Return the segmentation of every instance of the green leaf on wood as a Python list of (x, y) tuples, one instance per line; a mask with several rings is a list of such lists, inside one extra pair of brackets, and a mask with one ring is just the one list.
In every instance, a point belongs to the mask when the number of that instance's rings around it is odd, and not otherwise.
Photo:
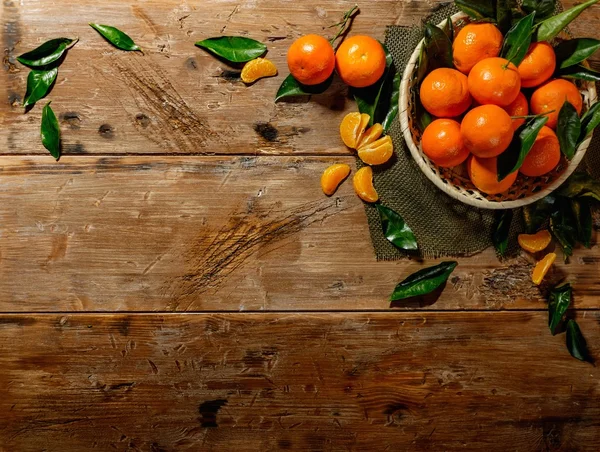
[(326, 91), (332, 83), (333, 76), (329, 77), (325, 82), (317, 85), (304, 85), (300, 83), (290, 74), (284, 80), (280, 86), (275, 98), (275, 101), (288, 97), (299, 96), (307, 96), (315, 94), (320, 94)]
[(589, 38), (578, 38), (576, 39), (570, 39), (560, 42), (555, 48), (557, 64), (557, 68), (563, 69), (577, 64), (582, 62), (594, 54), (600, 47), (600, 40)]
[(73, 39), (63, 38), (56, 38), (48, 41), (31, 51), (25, 53), (16, 58), (18, 61), (27, 66), (34, 68), (38, 68), (51, 65), (59, 60), (63, 55), (65, 51), (73, 46), (77, 43), (78, 38)]
[(549, 41), (556, 37), (567, 25), (575, 19), (587, 8), (595, 4), (600, 0), (591, 0), (575, 6), (563, 12), (550, 17), (539, 23), (536, 36), (536, 41)]
[(412, 274), (397, 285), (390, 297), (391, 301), (396, 301), (417, 296), (424, 295), (432, 292), (445, 283), (450, 275), (458, 264), (456, 261), (446, 261), (437, 265), (420, 270)]
[(600, 72), (594, 70), (579, 64), (562, 69), (558, 69), (558, 75), (565, 78), (589, 81), (600, 81)]
[(253, 39), (235, 36), (221, 36), (206, 39), (198, 42), (194, 45), (205, 49), (216, 55), (234, 63), (242, 63), (247, 62), (263, 55), (267, 49), (266, 45)]
[(58, 121), (50, 105), (49, 101), (44, 107), (42, 111), (41, 128), (41, 140), (43, 145), (57, 161), (60, 157), (60, 129)]
[(379, 213), (384, 235), (387, 239), (389, 241), (397, 247), (404, 250), (415, 250), (419, 248), (413, 232), (400, 215), (393, 210), (380, 204), (376, 204), (376, 207)]
[(517, 129), (507, 150), (500, 155), (497, 161), (498, 181), (502, 180), (507, 176), (520, 168), (525, 158), (530, 151), (536, 139), (539, 132), (548, 120), (548, 116), (539, 116), (528, 121)]
[(577, 237), (579, 242), (583, 244), (586, 248), (590, 248), (591, 244), (593, 229), (593, 221), (592, 214), (589, 202), (584, 198), (570, 199), (573, 215), (576, 221)]
[(447, 35), (437, 26), (429, 23), (425, 25), (424, 34), (424, 39), (425, 51), (427, 54), (428, 65), (427, 70), (428, 73), (435, 69), (442, 67), (453, 67), (452, 44)]
[(600, 102), (596, 102), (585, 112), (581, 118), (581, 134), (579, 138), (578, 144), (585, 140), (587, 137), (591, 135), (593, 131), (600, 123)]
[(510, 209), (497, 211), (495, 218), (495, 224), (493, 230), (492, 241), (497, 252), (500, 256), (504, 255), (508, 247), (508, 240), (510, 228), (513, 217), (513, 210)]
[(569, 101), (565, 101), (559, 112), (557, 127), (557, 135), (562, 153), (563, 153), (568, 160), (572, 159), (576, 151), (581, 131), (581, 122), (574, 106)]
[(549, 195), (534, 203), (524, 206), (522, 210), (525, 227), (525, 232), (529, 234), (533, 234), (542, 228), (546, 224), (550, 217), (551, 213), (554, 209), (556, 200), (553, 195)]
[(535, 13), (534, 11), (514, 24), (506, 34), (501, 51), (501, 56), (511, 62), (516, 66), (520, 64), (524, 58), (531, 42), (532, 36), (532, 30)]
[(555, 0), (523, 0), (522, 2), (521, 9), (528, 14), (535, 12), (536, 16), (535, 17), (535, 22), (541, 21), (553, 15), (556, 9)]
[(570, 256), (572, 256), (572, 252), (577, 242), (577, 232), (574, 218), (568, 200), (562, 198), (558, 198), (556, 204), (556, 209), (551, 213), (550, 220), (550, 231), (562, 249), (565, 260)]
[(579, 360), (591, 363), (593, 362), (588, 350), (586, 341), (578, 325), (575, 320), (570, 319), (567, 324), (566, 339), (566, 343), (569, 353), (575, 358)]
[(548, 324), (552, 335), (556, 334), (558, 328), (562, 322), (563, 318), (571, 303), (572, 295), (572, 289), (570, 283), (566, 283), (551, 289), (549, 298), (548, 309)]
[(495, 0), (455, 0), (455, 4), (457, 8), (467, 14), (471, 17), (477, 19), (491, 19), (496, 20), (496, 15)]
[(48, 94), (57, 76), (58, 70), (57, 67), (47, 70), (31, 70), (28, 76), (26, 93), (24, 99), (23, 106), (27, 107), (34, 104)]
[(88, 24), (93, 28), (110, 43), (116, 47), (122, 50), (129, 51), (141, 51), (141, 49), (127, 34), (116, 28), (108, 25), (104, 25), (92, 23)]

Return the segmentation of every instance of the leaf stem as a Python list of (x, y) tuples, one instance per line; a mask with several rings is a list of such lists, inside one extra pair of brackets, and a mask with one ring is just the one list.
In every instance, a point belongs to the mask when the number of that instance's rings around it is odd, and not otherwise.
[(328, 27), (328, 28), (339, 27), (337, 32), (335, 36), (329, 41), (333, 47), (335, 42), (345, 31), (348, 24), (359, 11), (358, 5), (355, 4), (352, 8), (345, 13), (341, 21)]
[(511, 119), (523, 119), (536, 118), (541, 117), (547, 115), (556, 111), (557, 110), (551, 110), (535, 115), (529, 115), (515, 116), (511, 116)]

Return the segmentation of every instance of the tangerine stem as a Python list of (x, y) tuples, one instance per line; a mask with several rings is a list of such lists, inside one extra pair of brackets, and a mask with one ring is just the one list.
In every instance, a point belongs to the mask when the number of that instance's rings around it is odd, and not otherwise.
[(511, 116), (511, 119), (521, 119), (536, 118), (547, 115), (556, 111), (557, 110), (551, 110), (535, 115), (531, 115), (515, 116)]
[(332, 28), (338, 26), (338, 30), (336, 34), (330, 41), (331, 45), (334, 46), (335, 41), (346, 31), (346, 27), (348, 23), (352, 19), (355, 14), (359, 12), (358, 5), (355, 4), (352, 8), (345, 13), (341, 21), (328, 27), (328, 28)]

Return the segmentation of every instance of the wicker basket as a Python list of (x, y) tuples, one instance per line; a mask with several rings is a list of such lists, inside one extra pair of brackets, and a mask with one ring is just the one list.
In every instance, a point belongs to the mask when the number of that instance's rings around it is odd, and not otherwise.
[[(480, 208), (493, 209), (504, 209), (521, 207), (534, 202), (553, 192), (566, 180), (577, 167), (583, 158), (592, 138), (586, 139), (579, 147), (571, 161), (567, 161), (564, 157), (553, 171), (541, 177), (527, 177), (520, 174), (515, 182), (508, 192), (498, 195), (488, 195), (479, 191), (470, 181), (464, 164), (453, 168), (441, 168), (431, 162), (423, 152), (420, 144), (421, 134), (414, 122), (415, 114), (415, 104), (414, 99), (416, 94), (415, 81), (418, 58), (423, 43), (422, 39), (414, 51), (405, 69), (402, 80), (400, 90), (401, 95), (400, 99), (401, 125), (405, 140), (415, 161), (426, 176), (441, 190), (452, 197), (466, 204)], [(598, 99), (594, 82), (583, 82), (578, 85), (583, 98), (584, 110), (590, 107)], [(450, 18), (458, 29), (469, 21), (469, 17), (463, 13), (457, 13)], [(446, 21), (438, 25), (442, 27)]]

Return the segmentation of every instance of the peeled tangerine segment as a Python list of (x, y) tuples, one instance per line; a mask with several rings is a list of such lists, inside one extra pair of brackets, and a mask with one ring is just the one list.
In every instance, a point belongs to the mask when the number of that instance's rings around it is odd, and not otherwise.
[(325, 169), (322, 175), (321, 180), (321, 186), (324, 193), (329, 196), (333, 195), (342, 181), (348, 176), (351, 170), (350, 166), (345, 164), (334, 164)]
[(384, 136), (378, 140), (369, 144), (363, 145), (362, 143), (358, 150), (358, 157), (365, 163), (372, 165), (379, 165), (387, 162), (393, 154), (393, 146), (391, 136)]
[(345, 116), (340, 125), (340, 135), (345, 145), (352, 149), (356, 149), (361, 139), (370, 120), (370, 116), (367, 114), (356, 112), (352, 112)]
[(383, 125), (377, 123), (372, 126), (366, 130), (362, 136), (357, 148), (360, 148), (374, 142), (380, 138), (383, 132)]
[(241, 74), (241, 78), (244, 83), (252, 83), (261, 78), (274, 76), (277, 75), (277, 69), (273, 62), (265, 58), (257, 58), (252, 60), (245, 64), (242, 70)]
[(533, 271), (532, 280), (535, 285), (539, 285), (542, 281), (552, 265), (556, 259), (557, 255), (554, 253), (549, 253), (537, 263)]
[(534, 253), (542, 251), (547, 248), (551, 241), (551, 235), (549, 231), (544, 229), (534, 234), (520, 234), (518, 237), (518, 243), (522, 249), (531, 253)]
[(353, 185), (356, 193), (362, 200), (367, 202), (372, 203), (376, 202), (379, 198), (377, 193), (373, 185), (373, 172), (371, 167), (367, 166), (358, 170), (355, 174), (353, 178)]

